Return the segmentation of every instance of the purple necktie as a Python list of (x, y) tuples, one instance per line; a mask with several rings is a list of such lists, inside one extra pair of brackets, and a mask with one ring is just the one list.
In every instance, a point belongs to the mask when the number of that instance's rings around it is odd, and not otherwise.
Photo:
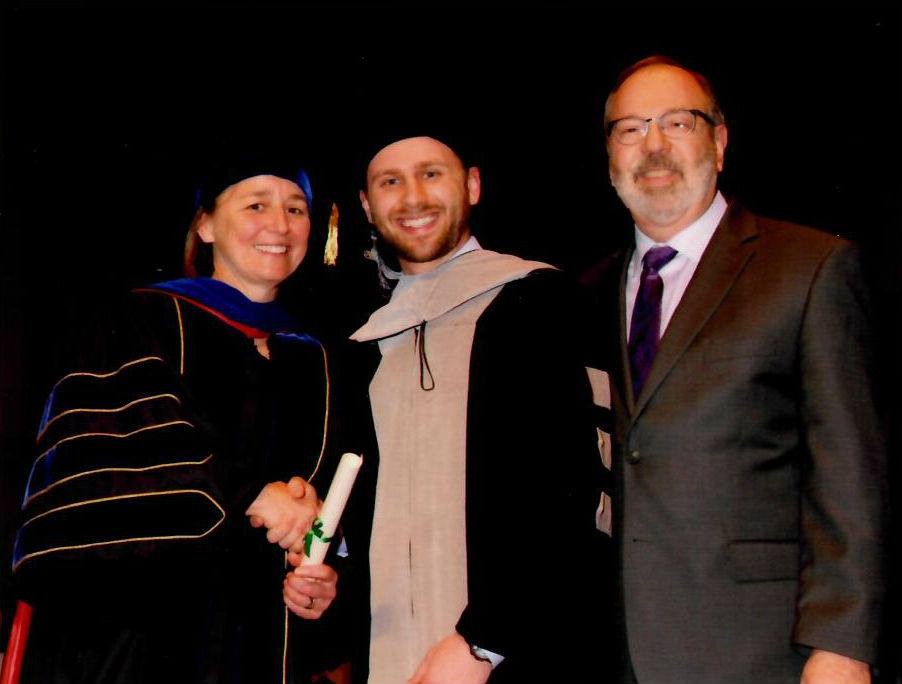
[(660, 337), (661, 307), (663, 284), (659, 271), (676, 256), (677, 251), (668, 246), (652, 247), (644, 256), (639, 288), (636, 298), (631, 320), (628, 346), (634, 394), (637, 397), (649, 373), (657, 351)]

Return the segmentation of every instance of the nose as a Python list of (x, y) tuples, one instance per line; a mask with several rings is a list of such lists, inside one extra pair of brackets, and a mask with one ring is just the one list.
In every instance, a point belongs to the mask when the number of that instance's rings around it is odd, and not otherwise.
[(647, 132), (643, 139), (643, 145), (647, 151), (655, 151), (670, 148), (669, 140), (662, 132), (656, 120), (649, 122)]
[(271, 228), (275, 233), (282, 234), (287, 234), (290, 229), (290, 219), (286, 209), (282, 207), (279, 211), (273, 212), (274, 214), (271, 224)]
[(426, 193), (422, 183), (419, 179), (414, 179), (405, 184), (405, 188), (403, 200), (406, 205), (415, 206), (419, 206), (425, 203), (426, 197)]

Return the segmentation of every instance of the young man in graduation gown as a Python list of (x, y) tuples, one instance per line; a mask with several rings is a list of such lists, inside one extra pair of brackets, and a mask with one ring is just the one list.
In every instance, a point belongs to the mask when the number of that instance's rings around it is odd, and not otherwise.
[(368, 551), (371, 572), (369, 682), (376, 684), (411, 682), (601, 681), (598, 670), (604, 648), (610, 509), (607, 488), (609, 398), (606, 373), (586, 366), (578, 333), (578, 299), (560, 272), (545, 264), (483, 249), (470, 231), (469, 214), (482, 192), (479, 168), (466, 165), (451, 135), (417, 127), (385, 135), (372, 149), (361, 199), (366, 215), (399, 262), (402, 271), (390, 299), (351, 337), (378, 346), (381, 358), (369, 389), (380, 455), (368, 462), (373, 519)]

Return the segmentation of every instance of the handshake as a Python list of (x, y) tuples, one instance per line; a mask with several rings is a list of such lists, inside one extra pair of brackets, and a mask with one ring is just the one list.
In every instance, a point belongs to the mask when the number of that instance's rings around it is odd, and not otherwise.
[(305, 619), (318, 619), (336, 597), (337, 574), (330, 566), (320, 564), (301, 567), (305, 536), (312, 527), (320, 512), (321, 504), (314, 487), (296, 475), (287, 482), (272, 482), (266, 485), (245, 513), (254, 528), (266, 527), (267, 541), (277, 544), (288, 552), (287, 560), (295, 569), (287, 573), (283, 580), (283, 599), (287, 607), (295, 614)]
[(336, 595), (337, 575), (333, 569), (322, 563), (330, 540), (335, 531), (362, 463), (362, 457), (352, 453), (344, 453), (340, 461), (325, 501), (320, 501), (314, 488), (297, 475), (286, 482), (273, 482), (266, 485), (245, 512), (253, 528), (266, 527), (268, 541), (288, 551), (287, 562), (296, 569), (287, 574), (283, 583), (283, 596), (286, 606), (297, 615), (306, 619), (318, 619)]
[(294, 476), (287, 482), (272, 482), (266, 485), (244, 513), (254, 528), (265, 527), (267, 540), (294, 554), (300, 554), (303, 550), (305, 536), (312, 527), (320, 512), (321, 502), (314, 487), (298, 476)]

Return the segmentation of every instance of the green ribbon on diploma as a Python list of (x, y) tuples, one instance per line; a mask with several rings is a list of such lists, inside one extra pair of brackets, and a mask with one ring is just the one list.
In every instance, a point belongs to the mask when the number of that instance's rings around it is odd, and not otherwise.
[(331, 541), (333, 537), (325, 537), (323, 531), (323, 523), (322, 519), (317, 518), (312, 527), (306, 534), (304, 538), (304, 547), (305, 555), (310, 556), (312, 543), (314, 538), (319, 539), (322, 543), (327, 543)]

